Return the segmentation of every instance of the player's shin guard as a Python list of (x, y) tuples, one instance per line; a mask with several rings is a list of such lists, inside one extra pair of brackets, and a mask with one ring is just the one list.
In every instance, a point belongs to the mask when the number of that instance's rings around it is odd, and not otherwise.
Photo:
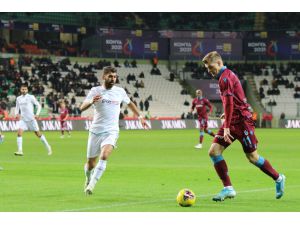
[(89, 169), (87, 162), (84, 166), (84, 171), (86, 178), (84, 185), (84, 190), (86, 189), (89, 184), (91, 179), (91, 175), (93, 174), (94, 168), (90, 170)]
[(45, 146), (48, 152), (52, 151), (51, 150), (51, 148), (44, 135), (43, 134), (40, 138), (40, 139)]
[(228, 175), (228, 170), (227, 165), (222, 155), (217, 155), (219, 156), (210, 156), (212, 161), (213, 161), (215, 169), (220, 178), (221, 179), (224, 186), (224, 187), (231, 186), (232, 186), (231, 184), (230, 177)]
[(22, 150), (22, 137), (17, 137), (17, 140), (18, 152), (20, 152), (21, 154)]
[(204, 136), (204, 132), (202, 131), (200, 131), (199, 143), (202, 144)]
[(94, 169), (89, 170), (87, 162), (84, 166), (84, 172), (87, 179), (90, 180), (90, 176), (94, 173), (93, 172)]
[(257, 166), (259, 168), (266, 174), (271, 177), (275, 180), (277, 180), (279, 176), (279, 174), (271, 165), (268, 160), (265, 159), (261, 156), (259, 156), (259, 159), (254, 163), (253, 164)]
[(99, 160), (99, 161), (95, 168), (89, 183), (85, 190), (85, 192), (87, 195), (91, 195), (93, 193), (93, 189), (94, 189), (97, 182), (100, 179), (104, 172), (106, 168), (107, 161), (105, 160)]
[(107, 161), (105, 160), (99, 160), (99, 161), (94, 170), (93, 174), (91, 178), (92, 179), (90, 180), (97, 181), (100, 179), (104, 172), (106, 168)]

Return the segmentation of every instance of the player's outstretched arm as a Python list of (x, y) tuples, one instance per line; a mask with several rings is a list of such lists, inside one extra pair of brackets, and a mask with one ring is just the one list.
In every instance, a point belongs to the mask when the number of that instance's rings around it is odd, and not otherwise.
[(88, 101), (84, 101), (80, 107), (80, 111), (82, 112), (86, 110), (92, 105), (96, 102), (100, 101), (102, 97), (103, 96), (98, 95), (96, 96), (94, 96), (93, 99), (92, 99)]
[(149, 128), (149, 126), (146, 121), (140, 113), (138, 109), (135, 104), (131, 101), (130, 102), (128, 105), (128, 106), (134, 114), (135, 115), (138, 117), (142, 124), (142, 125), (145, 129)]
[(16, 103), (15, 112), (15, 116), (17, 120), (20, 120), (20, 108), (19, 103), (17, 98)]

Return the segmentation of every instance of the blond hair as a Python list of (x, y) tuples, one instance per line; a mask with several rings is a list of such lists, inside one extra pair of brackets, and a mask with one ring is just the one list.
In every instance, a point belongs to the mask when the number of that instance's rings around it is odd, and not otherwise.
[(217, 61), (218, 60), (222, 60), (222, 58), (220, 54), (216, 51), (212, 51), (212, 52), (207, 53), (203, 59), (202, 60), (203, 63), (206, 64), (212, 63)]

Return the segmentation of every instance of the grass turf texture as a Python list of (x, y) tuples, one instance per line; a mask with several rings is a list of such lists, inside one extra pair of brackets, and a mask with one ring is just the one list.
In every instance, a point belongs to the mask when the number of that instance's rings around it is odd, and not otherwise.
[[(59, 132), (49, 132), (45, 134), (52, 147), (54, 154), (49, 157), (41, 142), (37, 139), (33, 133), (25, 132), (23, 140), (24, 157), (17, 157), (13, 155), (16, 148), (16, 133), (5, 133), (5, 141), (0, 147), (0, 164), (4, 169), (0, 174), (0, 211), (140, 211), (144, 212), (151, 211), (181, 211), (185, 212), (198, 211), (228, 212), (233, 211), (300, 211), (300, 180), (299, 171), (300, 145), (299, 130), (267, 129), (258, 129), (256, 133), (259, 140), (259, 153), (270, 161), (275, 168), (286, 175), (287, 179), (285, 195), (281, 200), (275, 200), (275, 187), (274, 182), (257, 168), (248, 162), (237, 140), (224, 154), (237, 195), (235, 199), (216, 203), (211, 200), (212, 196), (220, 191), (222, 186), (218, 177), (207, 154), (212, 138), (205, 135), (203, 150), (196, 150), (192, 147), (197, 144), (199, 131), (195, 130), (121, 131), (117, 149), (112, 155), (107, 165), (107, 169), (101, 180), (97, 185), (92, 196), (85, 196), (83, 192), (84, 177), (83, 166), (86, 156), (87, 132), (73, 132), (71, 138), (59, 139)], [(197, 196), (196, 204), (192, 207), (184, 208), (177, 205), (176, 198), (178, 191), (183, 188), (189, 188), (194, 191)]]

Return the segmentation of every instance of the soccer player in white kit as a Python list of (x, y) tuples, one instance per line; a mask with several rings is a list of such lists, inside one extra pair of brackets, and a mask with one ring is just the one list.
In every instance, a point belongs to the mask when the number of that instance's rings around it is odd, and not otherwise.
[[(104, 82), (102, 86), (93, 87), (88, 94), (80, 108), (81, 112), (93, 105), (94, 109), (94, 114), (93, 121), (90, 128), (87, 149), (87, 162), (84, 168), (86, 179), (84, 191), (88, 195), (92, 194), (98, 180), (100, 179), (106, 168), (107, 160), (115, 147), (119, 134), (119, 124), (120, 104), (123, 103), (127, 104), (128, 106), (139, 119), (144, 128), (148, 128), (146, 121), (140, 113), (135, 104), (131, 102), (124, 89), (113, 85), (116, 83), (117, 76), (117, 72), (115, 68), (109, 66), (104, 68), (102, 79), (103, 78)], [(99, 160), (96, 165), (96, 160), (99, 155)]]
[[(29, 94), (28, 93), (28, 88), (27, 84), (22, 84), (20, 89), (21, 95), (22, 96), (17, 97), (16, 102), (15, 114), (18, 121), (17, 141), (18, 151), (14, 153), (17, 156), (23, 156), (22, 139), (22, 137), (23, 131), (28, 130), (33, 130), (36, 135), (42, 142), (45, 146), (49, 156), (50, 155), (52, 154), (51, 146), (48, 143), (44, 135), (39, 131), (39, 127), (37, 122), (36, 120), (38, 117), (41, 110), (41, 106), (34, 96)], [(36, 114), (34, 114), (34, 105), (38, 107), (37, 108)]]

